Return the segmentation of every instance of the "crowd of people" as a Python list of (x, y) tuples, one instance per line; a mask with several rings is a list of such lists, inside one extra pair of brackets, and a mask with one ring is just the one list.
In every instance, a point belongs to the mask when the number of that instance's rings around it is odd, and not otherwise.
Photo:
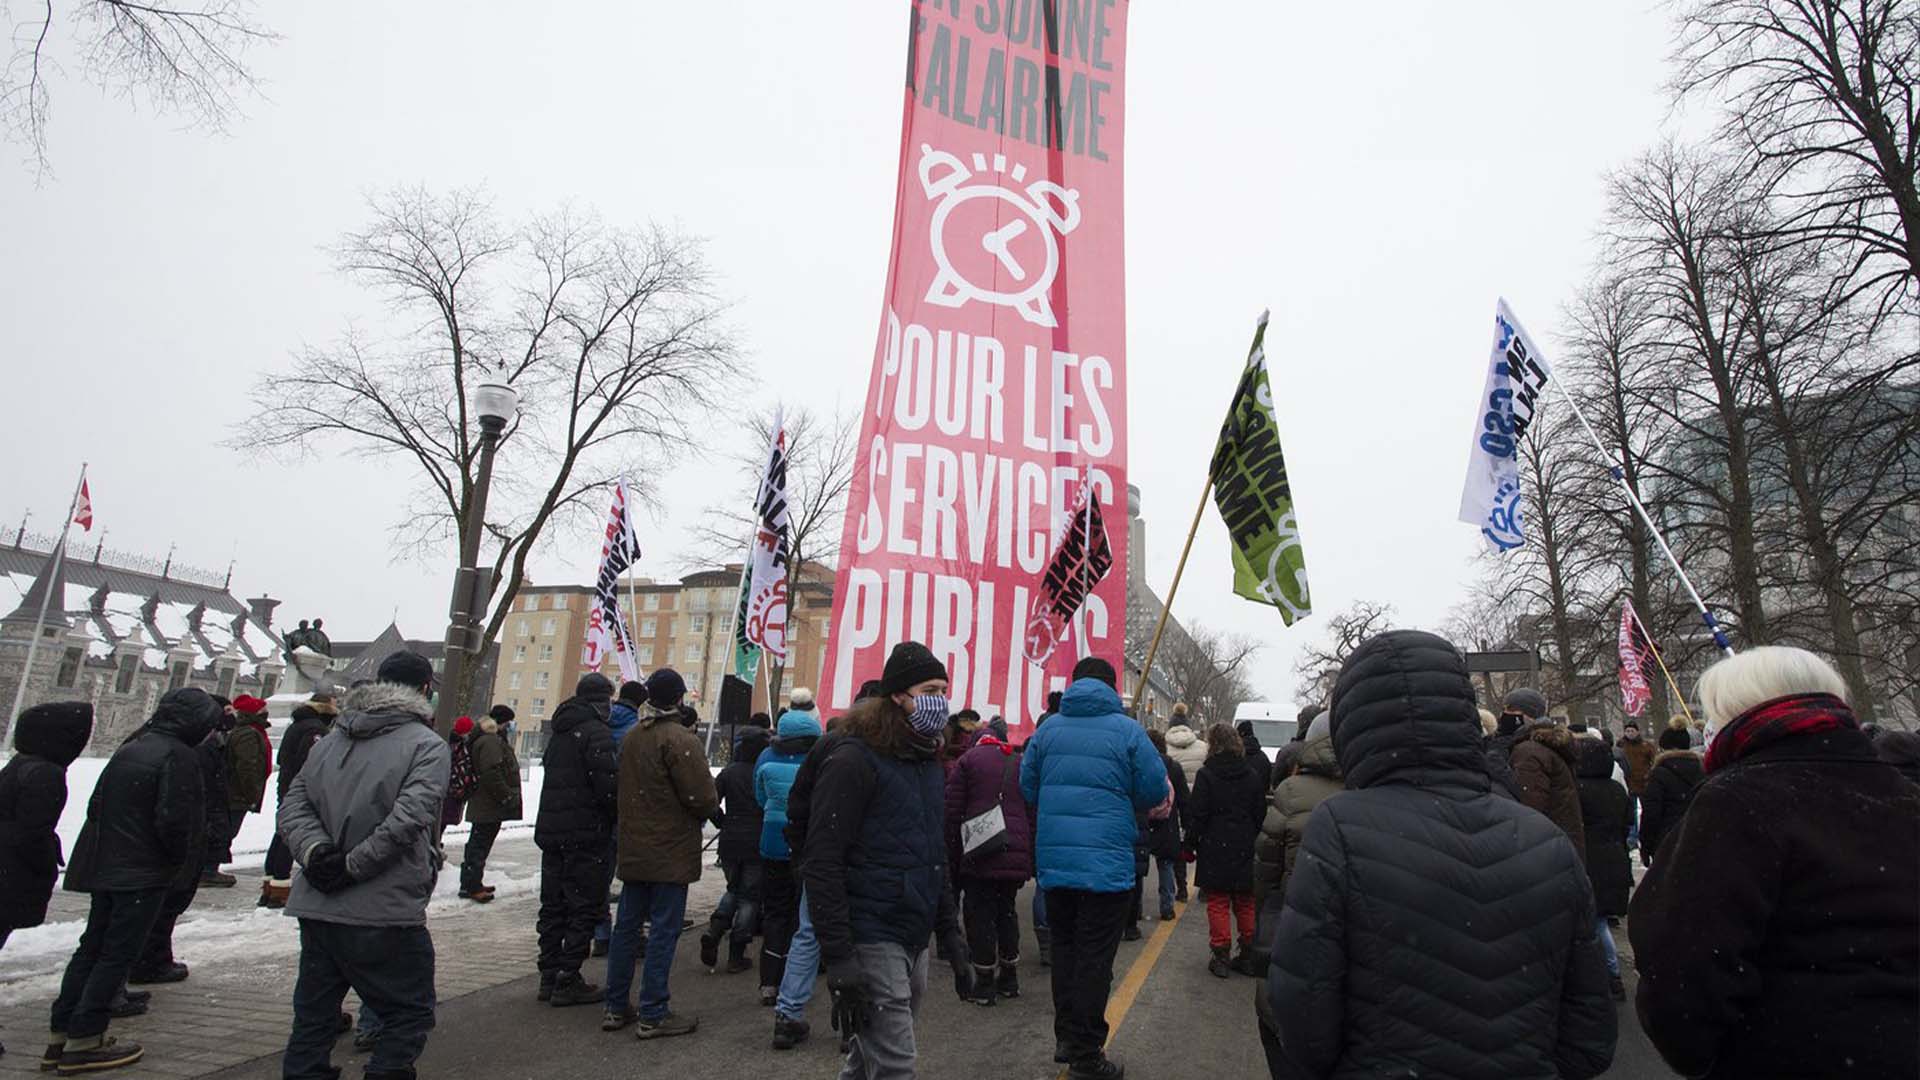
[[(958, 998), (984, 1008), (1023, 997), (1021, 889), (1035, 883), (1029, 916), (1049, 983), (1057, 1060), (1074, 1079), (1124, 1076), (1107, 1050), (1114, 957), (1151, 911), (1172, 921), (1194, 888), (1205, 898), (1210, 975), (1254, 977), (1251, 1025), (1274, 1076), (1596, 1077), (1612, 1064), (1627, 987), (1615, 928), (1630, 935), (1639, 1024), (1675, 1071), (1693, 1077), (1920, 1075), (1920, 736), (1862, 728), (1832, 667), (1799, 648), (1757, 648), (1716, 664), (1698, 682), (1703, 726), (1678, 717), (1650, 740), (1630, 721), (1619, 736), (1555, 718), (1545, 695), (1523, 688), (1483, 711), (1460, 651), (1434, 634), (1391, 630), (1347, 656), (1328, 707), (1303, 709), (1294, 739), (1269, 758), (1248, 726), (1195, 728), (1185, 707), (1152, 732), (1128, 714), (1111, 664), (1085, 658), (1023, 741), (1000, 719), (950, 707), (947, 670), (925, 645), (903, 641), (845, 714), (824, 720), (805, 689), (740, 733), (716, 778), (679, 675), (669, 668), (623, 686), (590, 672), (552, 716), (532, 837), (540, 852), (538, 1002), (603, 1009), (602, 1029), (648, 1040), (696, 1033), (699, 1018), (672, 1009), (671, 975), (683, 927), (698, 926), (701, 966), (754, 979), (778, 1051), (810, 1039), (809, 1004), (824, 979), (847, 1080), (914, 1076), (916, 1022), (936, 961), (948, 964)], [(136, 1063), (142, 1049), (108, 1035), (109, 1021), (149, 1006), (141, 984), (187, 977), (170, 950), (173, 924), (201, 887), (232, 886), (227, 847), (277, 772), (279, 812), (259, 902), (297, 918), (301, 954), (283, 1071), (288, 1078), (331, 1078), (349, 990), (362, 1002), (354, 1038), (371, 1078), (411, 1077), (435, 1022), (434, 945), (425, 921), (449, 825), (470, 824), (457, 896), (487, 905), (486, 863), (502, 824), (526, 817), (507, 707), (434, 731), (430, 663), (406, 651), (385, 658), (374, 681), (300, 705), (274, 751), (261, 701), (175, 689), (104, 767), (66, 867), (65, 888), (90, 896), (87, 923), (52, 1006), (43, 1069), (70, 1076)], [(66, 799), (65, 769), (89, 742), (91, 708), (68, 701), (29, 708), (14, 725), (15, 755), (0, 773), (0, 934), (43, 922), (63, 857), (54, 828)], [(711, 824), (726, 890), (703, 923), (687, 921), (689, 886), (702, 876)]]

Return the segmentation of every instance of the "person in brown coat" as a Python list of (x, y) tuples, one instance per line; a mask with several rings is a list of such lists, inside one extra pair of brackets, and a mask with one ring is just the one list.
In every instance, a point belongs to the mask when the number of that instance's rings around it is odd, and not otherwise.
[(1648, 776), (1659, 751), (1653, 742), (1643, 737), (1639, 725), (1634, 721), (1630, 720), (1625, 723), (1616, 751), (1626, 776), (1626, 785), (1629, 792), (1636, 800), (1644, 793)]
[(1507, 787), (1516, 800), (1548, 817), (1569, 837), (1584, 865), (1585, 855), (1585, 834), (1574, 771), (1573, 733), (1548, 718), (1546, 698), (1537, 691), (1523, 687), (1507, 694), (1496, 734), (1489, 747), (1489, 770), (1498, 785)]
[[(624, 737), (620, 750), (617, 875), (623, 883), (608, 954), (605, 1030), (618, 1030), (638, 1020), (637, 1036), (642, 1039), (688, 1034), (697, 1029), (697, 1019), (671, 1013), (668, 979), (685, 912), (688, 887), (701, 876), (701, 826), (719, 810), (718, 793), (701, 744), (689, 727), (698, 719), (692, 709), (682, 707), (686, 684), (676, 671), (662, 667), (647, 680), (647, 700), (634, 727)], [(628, 1000), (641, 921), (649, 927), (637, 1016)]]

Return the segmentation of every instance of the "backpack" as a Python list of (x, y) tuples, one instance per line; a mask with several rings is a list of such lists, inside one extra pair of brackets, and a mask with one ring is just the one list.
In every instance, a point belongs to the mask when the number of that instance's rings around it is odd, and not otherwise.
[(470, 741), (464, 737), (453, 742), (451, 749), (451, 760), (448, 795), (450, 799), (462, 801), (467, 800), (477, 785), (477, 777), (472, 760)]

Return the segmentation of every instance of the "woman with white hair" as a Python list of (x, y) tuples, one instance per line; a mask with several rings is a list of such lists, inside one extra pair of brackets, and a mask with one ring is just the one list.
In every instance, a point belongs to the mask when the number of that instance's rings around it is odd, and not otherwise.
[(1920, 792), (1877, 756), (1847, 704), (1845, 683), (1823, 659), (1798, 648), (1765, 647), (1719, 662), (1698, 685), (1707, 725), (1706, 777), (1631, 901), (1629, 931), (1640, 977), (1636, 1004), (1643, 1028), (1670, 1066), (1686, 1076), (1714, 1078), (1792, 1077), (1909, 1078), (1920, 1075)]

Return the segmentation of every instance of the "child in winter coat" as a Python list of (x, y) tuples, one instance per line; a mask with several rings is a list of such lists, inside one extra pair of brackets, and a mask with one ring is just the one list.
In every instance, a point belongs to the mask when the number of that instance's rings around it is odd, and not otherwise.
[[(1250, 956), (1254, 932), (1253, 869), (1255, 843), (1265, 814), (1266, 794), (1262, 778), (1246, 761), (1243, 744), (1231, 727), (1217, 723), (1209, 733), (1207, 757), (1196, 776), (1191, 795), (1193, 834), (1188, 843), (1197, 853), (1195, 884), (1206, 893), (1211, 952), (1208, 972), (1224, 979), (1234, 970), (1256, 975)], [(1237, 928), (1239, 956), (1229, 959)]]

